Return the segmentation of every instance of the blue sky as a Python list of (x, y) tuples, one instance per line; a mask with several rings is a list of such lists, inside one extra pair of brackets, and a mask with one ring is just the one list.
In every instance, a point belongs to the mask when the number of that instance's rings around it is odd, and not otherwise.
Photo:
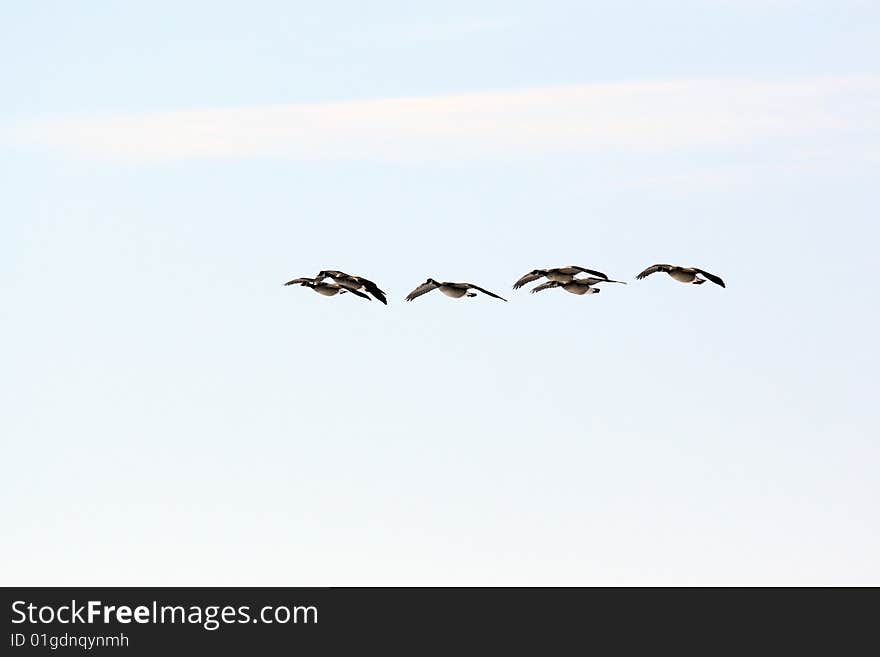
[[(880, 167), (880, 11), (873, 2), (709, 1), (672, 3), (442, 3), (428, 12), (409, 3), (149, 3), (31, 3), (0, 9), (0, 127), (2, 326), (2, 582), (10, 584), (205, 585), (459, 584), (879, 584), (878, 465), (876, 251), (876, 182)], [(509, 289), (530, 268), (579, 263), (631, 282), (592, 297)], [(336, 267), (374, 279), (390, 294), (389, 306), (281, 287), (285, 279)], [(452, 300), (435, 293), (405, 305), (402, 298), (427, 277), (473, 281), (511, 299)], [(729, 287), (679, 285), (663, 275), (636, 282), (633, 275), (654, 261), (700, 266), (724, 277)]]

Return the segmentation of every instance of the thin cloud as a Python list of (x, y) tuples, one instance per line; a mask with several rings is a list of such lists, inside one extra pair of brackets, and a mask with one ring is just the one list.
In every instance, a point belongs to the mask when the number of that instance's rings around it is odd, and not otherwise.
[(402, 98), (323, 103), (202, 109), (95, 117), (46, 118), (13, 125), (10, 139), (20, 145), (61, 150), (83, 157), (144, 161), (189, 158), (281, 157), (302, 160), (444, 161), (465, 159), (530, 157), (539, 154), (604, 152), (654, 152), (675, 149), (724, 149), (788, 138), (864, 137), (876, 146), (878, 133), (876, 118), (880, 102), (880, 76), (862, 76), (791, 81), (693, 80), (591, 84), (417, 98)]

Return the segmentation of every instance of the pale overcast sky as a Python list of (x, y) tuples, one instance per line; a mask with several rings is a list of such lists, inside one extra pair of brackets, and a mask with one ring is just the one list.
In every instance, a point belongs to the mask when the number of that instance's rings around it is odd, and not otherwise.
[[(877, 402), (880, 320), (875, 286), (880, 150), (880, 4), (854, 1), (518, 2), (171, 2), (9, 2), (0, 9), (0, 414), (2, 418), (0, 582), (10, 585), (673, 584), (880, 584), (880, 413)], [(531, 268), (580, 264), (630, 282), (594, 296), (513, 291), (510, 285)], [(389, 306), (348, 296), (325, 298), (283, 281), (335, 267), (373, 279), (389, 294)], [(436, 292), (405, 305), (402, 297), (428, 277), (475, 282), (510, 299), (449, 299)], [(661, 274), (637, 282), (634, 275), (655, 261), (697, 266), (723, 276), (729, 287), (681, 285)]]

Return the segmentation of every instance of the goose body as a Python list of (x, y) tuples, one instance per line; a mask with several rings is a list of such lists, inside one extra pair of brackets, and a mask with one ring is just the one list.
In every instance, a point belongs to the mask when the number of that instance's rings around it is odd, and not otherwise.
[(350, 291), (364, 290), (382, 303), (387, 305), (387, 300), (385, 294), (374, 282), (362, 277), (348, 274), (338, 270), (323, 270), (316, 276), (315, 280), (323, 281), (328, 278), (332, 279), (334, 283)]
[(485, 289), (471, 283), (439, 282), (429, 277), (425, 282), (415, 289), (406, 297), (406, 301), (411, 301), (435, 289), (439, 289), (444, 295), (452, 298), (471, 297), (476, 297), (477, 293), (470, 290), (476, 290), (489, 296), (506, 302), (507, 300), (500, 296)]
[(348, 292), (356, 296), (369, 300), (367, 295), (355, 289), (351, 289), (334, 283), (329, 283), (316, 278), (301, 277), (289, 281), (283, 284), (286, 286), (297, 285), (310, 288), (314, 291), (324, 296), (334, 296)]
[[(468, 288), (454, 285), (445, 284), (441, 284), (438, 288), (440, 292), (449, 297), (454, 298), (460, 298), (468, 294)], [(476, 296), (476, 293), (470, 293), (470, 296)]]
[(656, 264), (647, 268), (636, 276), (637, 279), (642, 279), (654, 273), (660, 272), (664, 272), (678, 282), (689, 284), (701, 284), (708, 280), (722, 287), (726, 287), (724, 281), (718, 276), (701, 269), (693, 267), (683, 267), (666, 264)]

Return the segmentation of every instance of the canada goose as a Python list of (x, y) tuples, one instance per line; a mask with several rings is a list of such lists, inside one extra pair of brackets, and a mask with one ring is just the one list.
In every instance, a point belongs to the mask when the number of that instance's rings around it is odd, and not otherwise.
[(369, 296), (357, 290), (346, 288), (335, 283), (326, 283), (319, 279), (303, 277), (294, 279), (284, 283), (285, 286), (298, 285), (311, 288), (316, 292), (325, 296), (332, 296), (348, 292), (365, 299), (370, 300)]
[(593, 294), (598, 293), (602, 290), (594, 286), (600, 283), (617, 283), (626, 284), (625, 282), (607, 279), (591, 277), (585, 278), (574, 278), (570, 281), (566, 283), (551, 280), (535, 287), (529, 292), (534, 293), (548, 289), (560, 287), (566, 291), (576, 295)]
[(384, 292), (373, 282), (360, 276), (350, 275), (337, 270), (323, 270), (316, 275), (316, 280), (323, 280), (330, 277), (335, 283), (351, 291), (363, 289), (385, 305), (387, 305), (387, 300)]
[(506, 302), (507, 300), (485, 289), (470, 283), (439, 282), (432, 279), (428, 278), (425, 283), (421, 284), (406, 297), (406, 301), (411, 301), (420, 296), (435, 289), (439, 289), (444, 295), (454, 298), (460, 298), (464, 296), (471, 297), (477, 296), (477, 294), (468, 290), (473, 289), (477, 290), (489, 296)]
[[(726, 287), (724, 281), (719, 277), (698, 268), (690, 267), (683, 267), (666, 264), (656, 264), (647, 268), (636, 276), (637, 279), (642, 279), (656, 272), (667, 272), (673, 279), (682, 283), (701, 284), (708, 280), (722, 287)], [(700, 275), (706, 278), (699, 278)]]
[(567, 283), (572, 281), (577, 274), (582, 273), (587, 273), (605, 280), (609, 279), (604, 273), (578, 266), (568, 266), (548, 269), (535, 269), (521, 277), (513, 286), (513, 289), (518, 289), (529, 283), (545, 276), (548, 280), (561, 283)]

